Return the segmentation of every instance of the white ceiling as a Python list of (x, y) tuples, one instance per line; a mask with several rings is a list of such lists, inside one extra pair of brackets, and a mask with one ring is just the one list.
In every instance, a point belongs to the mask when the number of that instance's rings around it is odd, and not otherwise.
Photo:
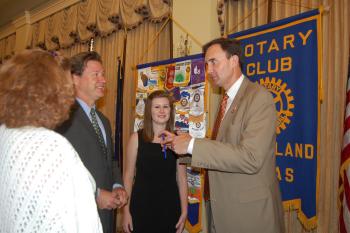
[(32, 10), (36, 8), (44, 3), (51, 1), (49, 0), (0, 0), (0, 27), (1, 27), (9, 23), (20, 16), (23, 16), (25, 11), (28, 10), (28, 11)]

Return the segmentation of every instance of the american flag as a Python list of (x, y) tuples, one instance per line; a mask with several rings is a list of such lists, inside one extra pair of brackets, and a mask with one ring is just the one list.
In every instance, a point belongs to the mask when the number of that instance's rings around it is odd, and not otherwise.
[(348, 77), (346, 99), (345, 119), (344, 124), (344, 130), (343, 147), (341, 157), (340, 171), (339, 188), (339, 202), (340, 208), (339, 223), (340, 233), (350, 233), (350, 187), (349, 183), (350, 179), (350, 62), (349, 60)]

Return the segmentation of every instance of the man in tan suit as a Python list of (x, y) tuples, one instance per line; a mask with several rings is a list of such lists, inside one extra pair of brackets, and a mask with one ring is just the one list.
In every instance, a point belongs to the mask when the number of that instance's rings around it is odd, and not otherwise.
[(165, 131), (166, 137), (164, 143), (171, 144), (171, 148), (179, 155), (192, 154), (191, 166), (208, 169), (212, 215), (212, 232), (221, 233), (284, 233), (284, 218), (279, 186), (275, 171), (275, 156), (274, 152), (276, 137), (275, 131), (276, 125), (276, 113), (275, 106), (272, 96), (264, 87), (252, 82), (242, 74), (241, 58), (242, 54), (239, 42), (231, 39), (219, 38), (210, 42), (203, 47), (208, 74), (214, 84), (224, 89), (228, 97), (224, 99), (224, 108), (219, 108), (218, 115), (222, 112), (222, 118), (217, 120), (218, 131), (213, 130), (215, 140), (205, 139), (195, 139), (187, 134), (174, 135)]

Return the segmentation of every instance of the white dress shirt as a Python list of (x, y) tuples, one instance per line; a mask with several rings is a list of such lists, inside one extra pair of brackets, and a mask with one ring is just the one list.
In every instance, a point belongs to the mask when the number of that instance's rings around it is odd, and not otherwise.
[[(226, 93), (229, 97), (227, 101), (225, 112), (225, 116), (233, 101), (238, 92), (239, 89), (244, 79), (244, 75), (242, 74), (239, 78), (229, 89)], [(187, 151), (188, 154), (192, 154), (194, 142), (195, 138), (192, 138), (188, 146)]]

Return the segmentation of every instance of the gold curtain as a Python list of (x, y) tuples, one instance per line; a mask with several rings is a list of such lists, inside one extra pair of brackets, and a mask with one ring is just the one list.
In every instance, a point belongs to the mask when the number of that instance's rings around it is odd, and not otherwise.
[[(218, 12), (218, 20), (221, 26), (222, 34), (229, 34), (257, 26), (266, 24), (270, 17), (271, 22), (323, 6), (325, 10), (322, 15), (323, 61), (322, 65), (323, 101), (321, 105), (320, 128), (319, 179), (319, 196), (317, 209), (318, 223), (317, 229), (313, 230), (314, 233), (334, 233), (338, 232), (338, 219), (337, 198), (340, 156), (341, 152), (346, 94), (347, 70), (349, 58), (349, 36), (350, 4), (348, 0), (300, 0), (296, 1), (292, 0), (252, 0), (248, 1), (242, 0), (217, 0)], [(295, 212), (285, 214), (287, 232), (292, 233), (305, 232), (297, 218)], [(268, 12), (269, 7), (272, 11)]]
[(69, 48), (72, 45), (77, 41), (77, 28), (78, 16), (77, 18), (78, 10), (78, 5), (74, 5), (69, 8), (62, 11), (61, 12), (63, 15), (61, 23), (62, 26), (57, 28), (54, 37), (55, 35), (58, 39), (59, 44), (61, 49)]
[(54, 14), (37, 22), (32, 25), (32, 34), (30, 47), (41, 47), (50, 50), (56, 50), (60, 48), (67, 48), (77, 43), (87, 43), (93, 37), (106, 37), (121, 29), (125, 29), (129, 30), (134, 29), (145, 21), (156, 23), (163, 22), (171, 13), (169, 4), (161, 0), (86, 0)]
[(12, 34), (0, 40), (0, 63), (7, 59), (8, 59), (13, 55), (14, 55), (16, 39), (16, 34)]

